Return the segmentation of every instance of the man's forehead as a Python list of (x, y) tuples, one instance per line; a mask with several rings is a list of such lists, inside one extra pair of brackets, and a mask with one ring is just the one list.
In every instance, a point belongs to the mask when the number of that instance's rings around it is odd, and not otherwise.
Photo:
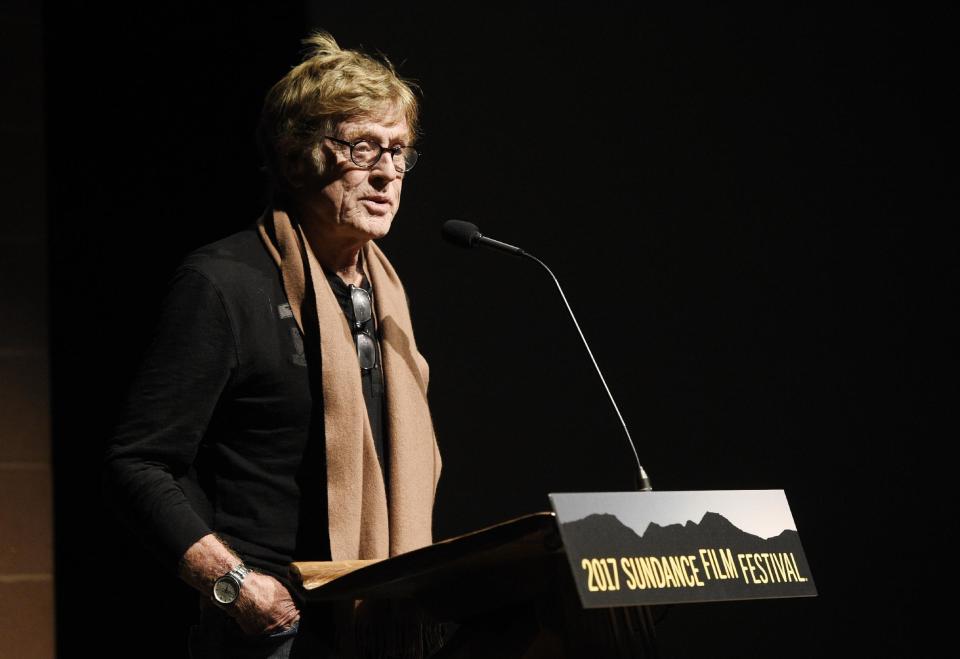
[(372, 134), (392, 139), (410, 139), (410, 133), (406, 118), (400, 113), (392, 113), (383, 116), (373, 117), (358, 117), (345, 120), (338, 125), (338, 131), (345, 139), (366, 134)]

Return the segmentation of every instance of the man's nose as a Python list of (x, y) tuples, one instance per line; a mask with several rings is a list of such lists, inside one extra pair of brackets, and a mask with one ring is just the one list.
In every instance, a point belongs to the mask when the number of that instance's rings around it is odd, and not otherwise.
[(392, 153), (388, 151), (384, 151), (379, 159), (371, 169), (371, 175), (380, 178), (391, 181), (399, 177), (400, 175), (393, 161), (393, 157)]

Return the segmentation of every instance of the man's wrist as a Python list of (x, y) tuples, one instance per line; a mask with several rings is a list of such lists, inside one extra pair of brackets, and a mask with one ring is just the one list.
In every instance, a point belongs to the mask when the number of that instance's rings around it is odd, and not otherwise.
[(224, 542), (214, 534), (210, 533), (193, 544), (180, 559), (179, 574), (182, 579), (206, 597), (211, 597), (214, 583), (221, 577), (242, 561)]
[(242, 561), (225, 574), (215, 580), (212, 591), (212, 598), (215, 604), (222, 607), (232, 607), (240, 597), (241, 592), (244, 580), (249, 575), (250, 571)]

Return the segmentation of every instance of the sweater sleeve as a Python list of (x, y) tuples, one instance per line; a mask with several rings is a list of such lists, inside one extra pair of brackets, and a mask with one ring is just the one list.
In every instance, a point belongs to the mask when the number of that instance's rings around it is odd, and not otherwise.
[(157, 332), (130, 390), (123, 414), (105, 454), (103, 480), (105, 496), (121, 518), (169, 568), (174, 568), (185, 551), (196, 541), (212, 531), (196, 504), (198, 487), (184, 489), (190, 482), (189, 474), (215, 410), (238, 368), (237, 344), (228, 314), (219, 291), (201, 272), (183, 266), (175, 276), (164, 304)]

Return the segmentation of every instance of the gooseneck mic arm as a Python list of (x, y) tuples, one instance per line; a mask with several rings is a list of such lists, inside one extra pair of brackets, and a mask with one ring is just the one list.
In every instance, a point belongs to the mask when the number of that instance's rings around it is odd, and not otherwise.
[(557, 288), (577, 331), (622, 426), (637, 465), (640, 491), (652, 491), (651, 480), (640, 462), (636, 446), (630, 434), (625, 421), (598, 365), (573, 311), (557, 278), (545, 263), (522, 249), (484, 236), (474, 224), (458, 220), (449, 220), (443, 225), (442, 232), (443, 237), (450, 242), (459, 246), (468, 248), (482, 245), (515, 255), (525, 257), (539, 264), (550, 276)]

